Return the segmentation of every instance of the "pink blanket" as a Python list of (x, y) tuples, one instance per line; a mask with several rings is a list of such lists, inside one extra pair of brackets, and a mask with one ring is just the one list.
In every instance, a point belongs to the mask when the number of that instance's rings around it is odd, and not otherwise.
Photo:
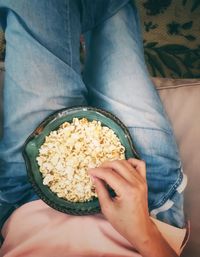
[[(2, 230), (2, 234), (5, 240), (0, 250), (0, 256), (9, 257), (66, 257), (93, 256), (91, 257), (106, 256), (115, 257), (119, 256), (128, 257), (141, 257), (141, 255), (136, 252), (129, 242), (120, 235), (107, 221), (101, 214), (89, 216), (73, 216), (62, 213), (55, 210), (46, 205), (43, 201), (38, 200), (26, 204), (16, 210), (6, 222)], [(186, 229), (179, 229), (155, 220), (154, 221), (163, 235), (173, 248), (179, 253), (186, 233)]]

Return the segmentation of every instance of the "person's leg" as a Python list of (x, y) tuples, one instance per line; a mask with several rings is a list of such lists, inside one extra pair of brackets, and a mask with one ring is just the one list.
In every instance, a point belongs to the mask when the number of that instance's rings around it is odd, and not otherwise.
[(5, 23), (6, 50), (5, 67), (6, 71), (5, 75), (4, 94), (4, 112), (3, 137), (0, 142), (0, 220), (15, 208), (27, 202), (37, 198), (27, 180), (26, 170), (21, 151), (24, 143), (28, 136), (42, 120), (52, 112), (59, 109), (70, 106), (87, 104), (85, 96), (87, 91), (81, 79), (80, 71), (79, 52), (81, 27), (79, 10), (77, 6), (77, 1), (61, 0), (38, 1), (36, 0), (30, 1), (22, 0), (18, 1), (8, 0), (0, 0), (0, 9), (4, 14), (4, 20), (0, 20)]
[[(149, 207), (151, 214), (169, 223), (180, 227), (184, 225), (184, 219), (182, 197), (178, 192), (182, 192), (184, 185), (184, 177), (181, 168), (181, 164), (176, 143), (171, 126), (167, 118), (159, 97), (150, 80), (144, 61), (139, 21), (135, 8), (128, 4), (112, 17), (108, 19), (91, 31), (85, 34), (86, 42), (86, 61), (84, 73), (84, 81), (88, 89), (90, 100), (89, 104), (110, 111), (120, 118), (129, 129), (134, 143), (141, 158), (145, 160), (147, 164), (147, 174), (149, 194)], [(166, 213), (166, 210), (172, 207), (178, 211), (172, 212), (172, 208)], [(175, 197), (178, 202), (176, 206), (173, 204)]]

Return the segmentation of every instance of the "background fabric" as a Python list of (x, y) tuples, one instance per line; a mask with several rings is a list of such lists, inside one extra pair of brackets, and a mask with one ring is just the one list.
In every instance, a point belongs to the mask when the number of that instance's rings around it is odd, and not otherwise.
[(162, 77), (183, 78), (200, 78), (200, 0), (194, 0), (136, 0), (137, 6), (140, 12), (144, 43), (145, 57), (148, 68), (152, 76)]

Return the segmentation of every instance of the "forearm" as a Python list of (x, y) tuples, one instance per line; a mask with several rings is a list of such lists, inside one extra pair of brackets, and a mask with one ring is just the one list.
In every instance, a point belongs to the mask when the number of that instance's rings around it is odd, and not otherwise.
[(142, 235), (139, 235), (137, 240), (132, 240), (130, 237), (130, 241), (137, 250), (143, 257), (176, 257), (178, 256), (175, 252), (166, 241), (161, 234), (154, 223), (150, 220), (150, 224), (146, 230)]

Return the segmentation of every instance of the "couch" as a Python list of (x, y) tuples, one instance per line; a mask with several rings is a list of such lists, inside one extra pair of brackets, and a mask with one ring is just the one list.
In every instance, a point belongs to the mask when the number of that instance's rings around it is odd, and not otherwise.
[(188, 184), (185, 193), (185, 212), (187, 217), (190, 221), (191, 231), (189, 241), (182, 255), (184, 257), (200, 257), (200, 222), (199, 224), (200, 211), (200, 151), (199, 147), (200, 143), (200, 117), (199, 113), (200, 107), (200, 79), (178, 79), (156, 78), (152, 78), (157, 89), (172, 123), (179, 148), (184, 170), (188, 177)]
[[(188, 177), (188, 185), (185, 192), (185, 211), (191, 227), (191, 234), (187, 245), (182, 254), (183, 257), (200, 257), (200, 224), (199, 220), (200, 216), (200, 116), (199, 112), (200, 108), (200, 37), (199, 29), (200, 19), (200, 1), (190, 0), (177, 1), (173, 0), (163, 1), (138, 0), (136, 2), (141, 14), (144, 43), (145, 55), (148, 68), (154, 84), (162, 100), (172, 124), (180, 151), (184, 171)], [(0, 134), (1, 136), (2, 114), (1, 110), (2, 106), (2, 100), (3, 76), (4, 72), (3, 63), (0, 66)], [(3, 56), (4, 47), (0, 47)], [(168, 28), (163, 35), (163, 28)], [(0, 41), (3, 41), (0, 33)]]

